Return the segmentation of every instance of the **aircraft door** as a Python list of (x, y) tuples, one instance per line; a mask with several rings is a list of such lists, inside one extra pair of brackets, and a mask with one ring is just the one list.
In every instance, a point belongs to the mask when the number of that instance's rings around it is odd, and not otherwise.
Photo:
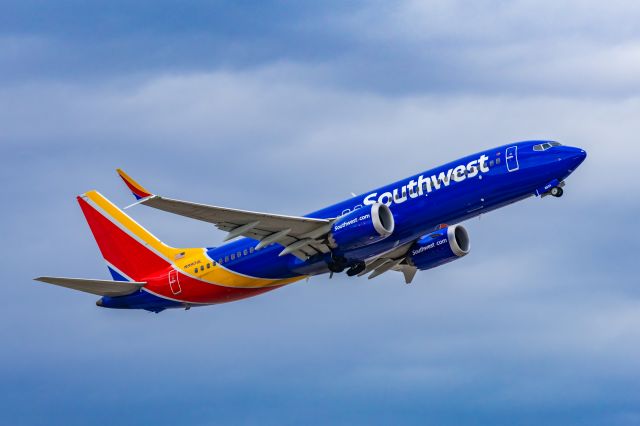
[(517, 155), (517, 146), (511, 146), (506, 149), (505, 156), (506, 165), (509, 172), (515, 171), (519, 169), (519, 165)]
[(179, 281), (179, 276), (178, 271), (174, 270), (176, 269), (171, 269), (168, 275), (168, 279), (169, 285), (171, 290), (174, 295), (181, 293), (181, 287)]

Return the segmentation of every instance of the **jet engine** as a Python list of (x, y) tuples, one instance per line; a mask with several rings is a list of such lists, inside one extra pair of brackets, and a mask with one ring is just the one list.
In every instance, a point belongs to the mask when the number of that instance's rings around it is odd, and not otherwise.
[(339, 250), (346, 250), (358, 248), (380, 241), (388, 237), (393, 233), (395, 224), (393, 215), (389, 207), (384, 204), (378, 203), (354, 210), (347, 214), (337, 218), (328, 237), (329, 245), (333, 248), (339, 248)]
[(421, 270), (427, 270), (445, 264), (462, 257), (468, 254), (470, 250), (470, 240), (466, 229), (460, 225), (445, 227), (420, 238), (414, 244), (410, 249), (408, 253), (407, 260), (410, 264)]

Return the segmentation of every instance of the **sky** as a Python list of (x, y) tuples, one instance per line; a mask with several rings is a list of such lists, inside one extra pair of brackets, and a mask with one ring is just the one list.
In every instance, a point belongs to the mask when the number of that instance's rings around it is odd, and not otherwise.
[[(631, 1), (526, 0), (317, 2), (249, 1), (0, 1), (0, 176), (3, 296), (0, 300), (0, 424), (251, 424), (628, 425), (640, 423), (640, 281), (637, 274), (640, 198), (636, 177), (640, 124), (640, 3)], [(530, 199), (466, 222), (473, 250), (466, 258), (418, 275), (411, 286), (393, 271), (373, 280), (320, 276), (247, 300), (204, 308), (155, 313), (98, 309), (93, 296), (31, 281), (40, 275), (110, 278), (74, 197), (95, 188), (122, 207), (133, 201), (114, 171), (120, 166), (157, 194), (229, 207), (299, 215), (483, 149), (528, 139), (550, 139), (586, 149), (589, 158), (567, 181), (564, 198)], [(188, 247), (219, 245), (225, 235), (212, 226), (139, 206), (127, 212), (171, 246)]]

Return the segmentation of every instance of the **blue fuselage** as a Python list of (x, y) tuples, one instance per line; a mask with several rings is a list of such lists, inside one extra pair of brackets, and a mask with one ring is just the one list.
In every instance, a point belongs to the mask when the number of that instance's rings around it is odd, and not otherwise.
[[(559, 184), (571, 174), (585, 159), (586, 153), (582, 149), (560, 145), (542, 150), (534, 150), (546, 141), (528, 141), (503, 146), (477, 153), (351, 198), (306, 216), (317, 218), (335, 218), (367, 205), (378, 202), (389, 205), (395, 220), (395, 230), (391, 236), (379, 242), (354, 250), (338, 253), (350, 262), (362, 261), (386, 252), (406, 243), (413, 241), (441, 224), (454, 224), (543, 192), (551, 186)], [(277, 256), (283, 249), (278, 244), (253, 252), (248, 250), (257, 244), (256, 240), (244, 238), (219, 247), (207, 249), (207, 253), (213, 260), (227, 258), (236, 253), (251, 253), (225, 262), (224, 266), (236, 272), (252, 276), (271, 278), (285, 278), (308, 274), (318, 274), (327, 272), (328, 255), (318, 255), (303, 261), (291, 255)]]

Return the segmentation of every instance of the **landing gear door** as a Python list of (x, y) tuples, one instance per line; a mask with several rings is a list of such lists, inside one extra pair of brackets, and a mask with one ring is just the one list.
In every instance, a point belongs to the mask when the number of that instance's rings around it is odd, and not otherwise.
[(517, 146), (511, 146), (506, 149), (505, 156), (506, 165), (509, 172), (517, 171), (519, 169), (519, 165), (517, 155)]

